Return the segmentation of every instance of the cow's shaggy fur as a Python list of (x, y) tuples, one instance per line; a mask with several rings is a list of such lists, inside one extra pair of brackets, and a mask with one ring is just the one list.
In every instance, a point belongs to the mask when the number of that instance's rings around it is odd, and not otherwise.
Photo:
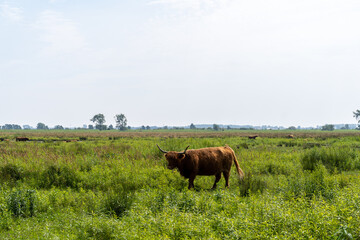
[(221, 179), (221, 174), (223, 174), (226, 182), (224, 187), (229, 187), (229, 180), (230, 172), (233, 162), (235, 163), (236, 169), (241, 180), (244, 176), (244, 174), (241, 168), (240, 168), (234, 152), (230, 147), (226, 145), (225, 147), (215, 147), (196, 149), (185, 150), (184, 152), (179, 152), (171, 151), (167, 152), (163, 150), (158, 146), (161, 151), (165, 153), (165, 157), (168, 162), (168, 168), (173, 169), (177, 168), (182, 176), (189, 179), (189, 189), (194, 187), (194, 180), (197, 175), (203, 175), (208, 176), (215, 175), (215, 181), (213, 187), (215, 190), (217, 182)]

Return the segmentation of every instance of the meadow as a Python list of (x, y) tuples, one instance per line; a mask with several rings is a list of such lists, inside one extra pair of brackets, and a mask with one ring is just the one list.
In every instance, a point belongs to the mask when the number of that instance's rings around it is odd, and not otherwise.
[[(0, 144), (0, 239), (360, 239), (360, 131), (335, 131), (331, 132), (309, 131), (295, 131), (292, 139), (287, 138), (289, 131), (226, 131), (222, 132), (200, 131), (146, 131), (142, 132), (90, 131), (0, 131), (0, 137), (4, 139)], [(197, 148), (229, 145), (235, 152), (241, 168), (245, 173), (245, 178), (240, 182), (233, 166), (230, 178), (230, 188), (225, 188), (224, 178), (220, 179), (217, 190), (210, 190), (214, 181), (214, 176), (196, 176), (195, 189), (187, 190), (188, 182), (175, 170), (167, 170), (165, 156), (157, 149), (156, 144), (167, 150), (183, 151), (188, 144), (193, 149)], [(31, 141), (15, 142), (17, 136), (28, 136)], [(260, 135), (256, 140), (246, 137), (255, 134)]]

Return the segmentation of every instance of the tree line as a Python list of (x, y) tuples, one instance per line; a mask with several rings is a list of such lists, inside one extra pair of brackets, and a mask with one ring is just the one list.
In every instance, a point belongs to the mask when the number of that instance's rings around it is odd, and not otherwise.
[[(116, 124), (115, 127), (111, 124), (108, 126), (104, 124), (106, 122), (104, 114), (99, 113), (95, 115), (89, 120), (96, 125), (88, 125), (88, 129), (107, 130), (112, 130), (116, 128), (121, 131), (127, 130), (132, 128), (127, 125), (127, 119), (125, 115), (121, 113), (114, 116)], [(23, 128), (17, 124), (6, 124), (0, 127), (0, 129), (5, 130), (14, 130), (29, 129), (33, 129), (28, 125), (24, 125)], [(358, 124), (357, 130), (360, 130), (360, 110), (353, 111), (353, 117), (357, 120)], [(335, 126), (331, 124), (327, 124), (322, 126), (321, 130), (328, 131), (333, 131)], [(49, 127), (43, 123), (39, 122), (36, 127), (36, 129), (41, 130), (49, 130)], [(219, 125), (213, 124), (212, 129), (216, 131), (223, 130)], [(59, 130), (63, 130), (67, 129), (61, 125), (57, 125), (52, 129)], [(140, 129), (143, 130), (151, 130), (150, 126), (141, 126)], [(197, 129), (195, 125), (191, 122), (190, 129)], [(289, 127), (288, 130), (296, 130), (296, 127)], [(349, 125), (347, 123), (343, 129), (349, 129)], [(163, 129), (169, 129), (166, 125)], [(227, 129), (229, 130), (231, 129), (228, 125)]]
[[(103, 124), (106, 122), (105, 117), (103, 114), (100, 113), (95, 115), (89, 120), (92, 121), (95, 125), (95, 129), (102, 130), (113, 130), (114, 128), (112, 125), (107, 126), (107, 125)], [(118, 114), (114, 116), (116, 124), (116, 129), (121, 130), (119, 131), (124, 131), (128, 129), (130, 129), (131, 128), (127, 126), (127, 119), (125, 115), (123, 114)], [(93, 125), (89, 125), (89, 129), (94, 129), (94, 127)]]
[[(99, 113), (94, 116), (94, 117), (90, 119), (95, 125), (96, 126), (90, 125), (88, 125), (88, 129), (109, 130), (117, 129), (121, 131), (123, 131), (131, 128), (127, 125), (127, 119), (125, 115), (123, 114), (118, 114), (113, 118), (115, 118), (116, 126), (110, 125), (108, 126), (103, 123), (107, 122), (105, 121), (105, 117), (104, 115)], [(17, 130), (28, 129), (32, 129), (32, 127), (28, 125), (24, 125), (23, 128), (20, 125), (16, 124), (5, 124), (4, 126), (0, 126), (0, 129), (5, 130)], [(37, 130), (48, 130), (50, 129), (46, 124), (39, 122), (36, 127)], [(64, 130), (68, 128), (65, 128), (61, 125), (57, 125), (52, 129), (59, 130)], [(77, 128), (80, 129), (82, 128)]]

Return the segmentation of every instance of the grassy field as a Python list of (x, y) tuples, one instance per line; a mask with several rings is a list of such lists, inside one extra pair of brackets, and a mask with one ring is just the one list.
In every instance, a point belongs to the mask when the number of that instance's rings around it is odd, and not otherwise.
[[(360, 239), (360, 131), (335, 131), (331, 132), (305, 131), (288, 132), (284, 131), (226, 131), (222, 132), (200, 131), (146, 131), (142, 132), (90, 131), (0, 131), (0, 161), (0, 239)], [(245, 174), (245, 178), (240, 183), (233, 166), (230, 181), (230, 188), (224, 189), (225, 181), (221, 179), (216, 190), (210, 190), (215, 177), (199, 176), (195, 179), (195, 189), (187, 190), (187, 181), (176, 171), (166, 170), (166, 159), (157, 148), (156, 144), (167, 150), (182, 151), (188, 145), (192, 148), (196, 148), (228, 145), (232, 147)], [(27, 136), (31, 141), (26, 142), (15, 142), (16, 136)], [(246, 137), (255, 134), (260, 136), (255, 140)], [(296, 136), (292, 139), (286, 138), (290, 133)]]

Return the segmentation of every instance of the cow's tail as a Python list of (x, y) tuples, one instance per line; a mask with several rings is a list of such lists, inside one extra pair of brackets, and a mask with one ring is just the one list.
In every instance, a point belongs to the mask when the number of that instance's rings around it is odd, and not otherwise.
[(241, 180), (243, 179), (245, 174), (244, 173), (240, 167), (235, 155), (234, 153), (234, 161), (236, 168), (237, 171), (239, 175), (240, 180)]
[(243, 179), (245, 175), (241, 168), (240, 167), (238, 162), (234, 151), (227, 145), (225, 146), (229, 148), (232, 150), (234, 163), (235, 163), (236, 169), (240, 179), (241, 180)]

